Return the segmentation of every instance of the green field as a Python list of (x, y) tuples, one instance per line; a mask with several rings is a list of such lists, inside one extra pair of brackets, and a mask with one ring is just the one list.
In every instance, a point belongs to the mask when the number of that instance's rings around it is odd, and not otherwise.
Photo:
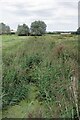
[(3, 119), (4, 117), (13, 118), (71, 118), (78, 117), (78, 103), (77, 99), (78, 81), (78, 68), (77, 64), (78, 60), (78, 40), (77, 35), (56, 35), (34, 36), (29, 36), (3, 35), (2, 38), (2, 55), (3, 63), (2, 67), (3, 77), (2, 93), (3, 99), (2, 98), (3, 104)]

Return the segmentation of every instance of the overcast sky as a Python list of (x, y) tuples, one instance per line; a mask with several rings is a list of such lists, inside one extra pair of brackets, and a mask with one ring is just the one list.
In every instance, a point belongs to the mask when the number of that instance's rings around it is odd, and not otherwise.
[(36, 20), (43, 20), (47, 25), (47, 31), (53, 31), (57, 30), (55, 31), (64, 30), (66, 31), (71, 30), (76, 30), (78, 27), (78, 0), (0, 0), (0, 22), (3, 22), (11, 27), (11, 29), (15, 29), (15, 30), (17, 29), (17, 25), (20, 24), (26, 23), (30, 28), (31, 22), (32, 22)]

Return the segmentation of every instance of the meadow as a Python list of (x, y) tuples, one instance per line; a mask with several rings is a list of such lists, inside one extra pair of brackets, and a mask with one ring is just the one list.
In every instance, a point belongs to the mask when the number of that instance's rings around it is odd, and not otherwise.
[(3, 72), (2, 79), (3, 77), (2, 84), (2, 93), (3, 99), (2, 97), (3, 106), (2, 115), (4, 119), (6, 117), (11, 118), (75, 118), (79, 116), (78, 103), (78, 98), (77, 100), (78, 94), (78, 36), (76, 35), (55, 35), (33, 36), (27, 36), (7, 35), (3, 35), (2, 38), (2, 58), (3, 62), (2, 67), (2, 74)]

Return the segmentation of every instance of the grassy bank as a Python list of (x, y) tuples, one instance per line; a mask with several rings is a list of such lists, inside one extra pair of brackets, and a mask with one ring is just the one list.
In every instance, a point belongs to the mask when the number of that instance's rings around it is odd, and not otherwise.
[[(18, 105), (20, 101), (26, 100), (27, 104), (33, 101), (37, 101), (34, 106), (31, 104), (33, 109), (31, 109), (31, 111), (26, 110), (26, 116), (24, 117), (44, 117), (48, 118), (52, 117), (57, 118), (61, 117), (68, 118), (73, 118), (78, 116), (77, 99), (77, 88), (78, 72), (77, 68), (78, 56), (78, 45), (77, 36), (75, 35), (56, 35), (36, 36), (21, 37), (13, 35), (9, 36), (4, 34), (3, 39), (3, 53), (2, 57), (3, 61), (3, 90), (2, 88), (3, 96), (3, 108), (6, 109), (11, 106), (14, 105)], [(17, 116), (13, 116), (13, 111), (11, 115), (7, 117), (15, 117)], [(35, 111), (38, 111), (38, 108), (40, 112), (36, 115)], [(3, 111), (3, 117), (5, 116)], [(24, 116), (24, 111), (22, 116)], [(35, 106), (38, 106), (37, 109)], [(15, 110), (14, 110), (15, 113), (17, 111)], [(41, 106), (41, 111), (40, 109)]]

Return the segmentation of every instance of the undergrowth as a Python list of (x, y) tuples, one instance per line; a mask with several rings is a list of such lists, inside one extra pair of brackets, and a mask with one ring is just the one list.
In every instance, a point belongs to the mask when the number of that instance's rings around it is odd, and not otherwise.
[[(46, 117), (50, 117), (57, 118), (61, 117), (66, 118), (77, 118), (78, 116), (78, 109), (76, 105), (78, 104), (75, 97), (74, 92), (75, 92), (77, 97), (77, 78), (78, 73), (77, 68), (78, 55), (77, 46), (77, 38), (75, 35), (71, 36), (58, 36), (58, 38), (56, 34), (56, 36), (44, 36), (36, 37), (32, 36), (27, 37), (7, 36), (3, 36), (3, 57), (2, 55), (3, 63), (3, 83), (2, 87), (3, 101), (3, 108), (4, 108), (9, 105), (12, 105), (17, 104), (22, 100), (26, 98), (29, 99), (29, 87), (31, 83), (35, 85), (38, 89), (37, 90), (36, 99), (40, 102), (46, 106), (44, 111), (46, 111)], [(73, 86), (73, 80), (70, 78), (74, 78), (74, 76), (76, 80), (74, 84), (75, 84), (76, 89), (74, 91)], [(30, 112), (29, 115), (27, 116), (30, 116)]]

